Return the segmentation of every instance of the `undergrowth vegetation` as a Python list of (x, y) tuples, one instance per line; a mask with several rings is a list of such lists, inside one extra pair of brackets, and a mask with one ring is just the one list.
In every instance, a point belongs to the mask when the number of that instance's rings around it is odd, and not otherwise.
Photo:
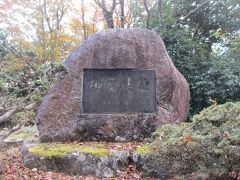
[[(8, 68), (4, 68), (4, 65), (0, 65), (0, 116), (5, 114), (11, 109), (24, 107), (34, 102), (39, 103), (42, 99), (42, 98), (53, 84), (57, 81), (64, 77), (67, 72), (67, 70), (62, 63), (52, 62), (47, 62), (40, 65), (40, 64), (32, 62), (26, 67), (20, 71), (12, 71)], [(15, 124), (19, 124), (23, 125), (34, 124), (35, 118), (35, 109), (30, 109), (27, 111), (22, 111), (18, 112), (13, 116), (6, 120), (7, 124), (9, 121)]]
[(171, 125), (169, 124), (165, 125), (152, 135), (156, 138), (149, 148), (155, 153), (152, 153), (158, 166), (164, 169), (170, 177), (184, 179), (189, 178), (194, 175), (195, 178), (204, 179), (237, 179), (240, 171), (240, 102), (232, 103), (229, 102), (222, 105), (214, 105), (204, 110), (199, 114), (194, 116), (191, 123), (183, 123), (179, 125)]

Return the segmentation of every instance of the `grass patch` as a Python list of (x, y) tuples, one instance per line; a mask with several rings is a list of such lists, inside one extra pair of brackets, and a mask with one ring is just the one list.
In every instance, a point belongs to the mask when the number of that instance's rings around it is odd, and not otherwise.
[(41, 156), (50, 157), (48, 158), (55, 157), (63, 157), (70, 153), (75, 152), (79, 152), (88, 153), (98, 157), (112, 156), (113, 155), (110, 151), (106, 149), (101, 146), (97, 145), (88, 145), (68, 144), (41, 144), (29, 148), (29, 152)]
[(145, 145), (138, 147), (135, 152), (139, 154), (143, 154), (143, 155), (147, 154), (151, 154), (152, 152), (152, 150), (149, 144), (145, 144)]

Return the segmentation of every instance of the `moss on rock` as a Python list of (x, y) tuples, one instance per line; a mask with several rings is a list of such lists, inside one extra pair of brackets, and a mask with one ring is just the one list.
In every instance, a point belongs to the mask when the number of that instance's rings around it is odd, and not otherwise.
[(139, 154), (146, 155), (147, 154), (151, 154), (153, 151), (150, 146), (149, 144), (144, 144), (146, 145), (143, 145), (137, 148), (135, 152)]
[(84, 148), (80, 150), (80, 152), (92, 154), (97, 157), (99, 157), (112, 156), (113, 154), (108, 150), (104, 148), (94, 147), (84, 147)]
[(56, 144), (53, 143), (49, 144), (40, 144), (29, 148), (29, 152), (34, 154), (36, 155), (43, 156), (51, 158), (52, 157), (63, 157), (70, 153), (76, 152), (80, 152), (87, 153), (91, 154), (97, 157), (99, 157), (112, 156), (113, 154), (107, 149), (101, 146), (92, 144), (93, 145), (88, 145), (70, 144)]

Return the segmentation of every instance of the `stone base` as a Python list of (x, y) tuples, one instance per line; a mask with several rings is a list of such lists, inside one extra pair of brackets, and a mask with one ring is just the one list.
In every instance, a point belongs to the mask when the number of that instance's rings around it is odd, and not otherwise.
[[(136, 168), (144, 173), (146, 177), (153, 177), (162, 180), (166, 180), (167, 176), (163, 169), (153, 162), (155, 162), (153, 156), (151, 156), (150, 152), (143, 150), (144, 151), (132, 150), (123, 150), (125, 151), (117, 150), (112, 151), (107, 150), (104, 155), (104, 153), (100, 153), (98, 154), (92, 151), (91, 153), (87, 152), (81, 152), (81, 148), (77, 150), (73, 148), (72, 152), (69, 152), (64, 155), (63, 156), (61, 147), (56, 149), (53, 146), (62, 144), (25, 144), (22, 148), (22, 153), (24, 164), (27, 167), (31, 169), (36, 168), (39, 170), (46, 171), (62, 172), (66, 174), (73, 175), (79, 175), (86, 176), (90, 175), (101, 179), (119, 176), (121, 172), (126, 171), (130, 164), (136, 166)], [(44, 146), (40, 152), (33, 152), (31, 148), (39, 147), (37, 146)], [(97, 148), (101, 146), (98, 144), (94, 145), (82, 145), (89, 149), (93, 148)], [(63, 144), (68, 147), (67, 150), (71, 149), (72, 144)], [(48, 153), (49, 148), (51, 152)], [(50, 145), (50, 148), (46, 147)], [(57, 153), (61, 153), (58, 156)], [(105, 154), (109, 151), (109, 153)], [(41, 155), (39, 154), (44, 153)]]
[(130, 155), (128, 151), (115, 152), (108, 156), (100, 156), (89, 153), (79, 151), (71, 152), (66, 155), (62, 156), (57, 156), (49, 157), (45, 155), (38, 155), (31, 152), (31, 148), (41, 145), (39, 144), (25, 144), (22, 148), (22, 153), (24, 164), (27, 167), (31, 169), (36, 168), (43, 171), (48, 171), (61, 172), (72, 175), (81, 175), (85, 176), (90, 175), (100, 178), (108, 178), (117, 176), (121, 171), (125, 171), (128, 167), (130, 163)]

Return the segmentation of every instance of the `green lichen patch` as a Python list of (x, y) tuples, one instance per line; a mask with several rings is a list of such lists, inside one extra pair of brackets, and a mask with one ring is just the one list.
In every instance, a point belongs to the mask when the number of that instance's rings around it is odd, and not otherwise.
[(149, 144), (144, 144), (146, 145), (143, 145), (137, 148), (135, 152), (139, 154), (144, 154), (142, 155), (151, 154), (153, 151)]
[(79, 152), (88, 153), (98, 157), (112, 156), (112, 153), (108, 150), (104, 148), (97, 145), (88, 145), (70, 144), (40, 144), (29, 148), (29, 152), (41, 156), (50, 157), (48, 158), (55, 157), (63, 157), (70, 153), (75, 152)]

